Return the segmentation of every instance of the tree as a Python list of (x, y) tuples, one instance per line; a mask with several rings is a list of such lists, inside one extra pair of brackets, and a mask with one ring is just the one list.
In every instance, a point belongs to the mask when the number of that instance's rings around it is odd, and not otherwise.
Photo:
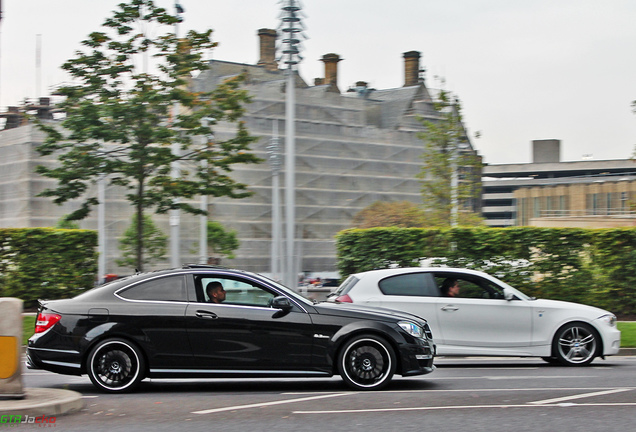
[(481, 160), (472, 152), (461, 148), (467, 146), (468, 140), (462, 123), (461, 106), (458, 99), (451, 101), (451, 95), (445, 91), (441, 91), (439, 96), (433, 105), (439, 117), (437, 121), (420, 120), (427, 129), (417, 135), (423, 140), (425, 148), (422, 158), (424, 163), (422, 169), (417, 177), (422, 180), (422, 193), (423, 205), (428, 223), (434, 226), (451, 226), (452, 200), (452, 190), (453, 162), (455, 162), (459, 179), (457, 191), (457, 198), (460, 210), (458, 223), (473, 225), (480, 224), (482, 219), (470, 209), (470, 203), (480, 196), (480, 186)]
[(352, 225), (357, 228), (362, 228), (362, 229), (378, 227), (387, 227), (394, 226), (407, 228), (408, 227), (422, 227), (426, 226), (426, 219), (423, 212), (414, 204), (407, 201), (391, 202), (377, 201), (358, 212), (353, 219)]
[[(171, 15), (150, 0), (131, 0), (123, 4), (103, 23), (104, 31), (91, 33), (83, 43), (86, 52), (79, 51), (62, 66), (74, 79), (75, 83), (60, 89), (60, 94), (67, 97), (60, 105), (66, 115), (59, 128), (49, 123), (40, 123), (40, 127), (49, 136), (38, 149), (41, 155), (57, 155), (60, 163), (57, 167), (38, 166), (37, 173), (59, 180), (56, 189), (46, 189), (41, 195), (53, 197), (56, 204), (79, 198), (83, 200), (80, 207), (68, 216), (68, 220), (79, 220), (86, 217), (99, 200), (89, 194), (89, 186), (105, 175), (110, 184), (124, 188), (137, 216), (136, 266), (141, 272), (144, 262), (143, 221), (148, 210), (163, 214), (174, 208), (193, 214), (207, 213), (181, 200), (201, 195), (241, 198), (251, 195), (246, 186), (230, 178), (233, 164), (261, 162), (249, 150), (249, 145), (257, 139), (250, 135), (240, 119), (244, 113), (244, 105), (250, 101), (247, 91), (239, 88), (245, 77), (230, 78), (211, 92), (193, 92), (187, 86), (192, 75), (208, 68), (202, 54), (217, 45), (211, 39), (212, 30), (201, 32), (189, 31), (184, 38), (178, 40), (171, 27), (180, 21), (180, 17)], [(202, 137), (212, 137), (212, 126), (220, 121), (236, 124), (236, 134), (224, 141), (200, 143)], [(171, 176), (171, 164), (188, 162), (192, 172), (183, 171), (176, 177)], [(153, 60), (154, 75), (147, 71), (149, 55)], [(176, 103), (181, 109), (177, 116), (170, 116)], [(173, 142), (178, 144), (179, 152), (173, 152), (171, 148)]]
[(168, 238), (154, 223), (152, 219), (149, 215), (144, 215), (144, 219), (142, 225), (142, 235), (138, 237), (138, 223), (137, 219), (138, 215), (134, 213), (131, 224), (120, 240), (119, 248), (122, 252), (122, 258), (115, 260), (117, 264), (124, 267), (138, 268), (137, 253), (139, 239), (142, 238), (143, 256), (144, 258), (142, 264), (150, 264), (164, 258), (167, 251), (167, 244)]
[(207, 221), (207, 232), (208, 246), (214, 253), (231, 259), (235, 257), (234, 252), (239, 246), (239, 242), (236, 231), (232, 230), (226, 230), (224, 226), (220, 223), (215, 221)]

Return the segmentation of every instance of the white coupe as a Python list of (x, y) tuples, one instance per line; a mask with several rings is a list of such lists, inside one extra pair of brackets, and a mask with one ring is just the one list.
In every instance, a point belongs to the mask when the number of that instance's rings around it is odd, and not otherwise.
[[(620, 347), (620, 331), (616, 330), (616, 315), (598, 308), (569, 302), (531, 298), (500, 280), (485, 273), (465, 269), (443, 268), (395, 268), (351, 274), (329, 297), (328, 301), (357, 303), (409, 312), (425, 318), (428, 322), (436, 342), (438, 355), (540, 357), (549, 362), (567, 365), (587, 365), (597, 358), (617, 354)], [(458, 293), (455, 297), (443, 296), (450, 285), (451, 294)]]

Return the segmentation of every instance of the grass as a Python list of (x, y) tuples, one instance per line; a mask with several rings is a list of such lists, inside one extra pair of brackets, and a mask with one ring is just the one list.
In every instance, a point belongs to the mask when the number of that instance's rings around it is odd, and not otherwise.
[(28, 340), (30, 337), (34, 332), (36, 316), (24, 316), (23, 319), (23, 344), (26, 345)]
[(636, 347), (636, 322), (618, 322), (617, 327), (621, 332), (621, 347), (623, 348), (627, 347), (631, 348)]
[[(618, 322), (617, 326), (621, 333), (621, 348), (632, 348), (636, 347), (636, 322)], [(35, 316), (24, 316), (23, 321), (23, 342), (25, 346), (29, 337), (33, 334), (35, 323)]]

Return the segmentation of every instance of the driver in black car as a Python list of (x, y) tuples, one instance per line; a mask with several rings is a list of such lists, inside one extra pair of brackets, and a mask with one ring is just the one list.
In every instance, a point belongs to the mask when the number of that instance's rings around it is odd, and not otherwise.
[(209, 303), (221, 303), (225, 300), (226, 296), (226, 292), (223, 287), (221, 283), (217, 281), (214, 281), (207, 284), (206, 288), (206, 292), (209, 298)]

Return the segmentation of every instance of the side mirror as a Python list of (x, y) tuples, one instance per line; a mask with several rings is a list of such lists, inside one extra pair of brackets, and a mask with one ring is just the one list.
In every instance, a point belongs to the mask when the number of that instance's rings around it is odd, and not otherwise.
[(285, 315), (291, 311), (293, 307), (293, 305), (288, 297), (282, 296), (278, 296), (273, 298), (271, 302), (271, 307), (275, 309), (280, 309), (274, 315), (275, 318)]
[(517, 298), (516, 297), (512, 292), (511, 292), (507, 290), (504, 290), (504, 297), (507, 301), (511, 301)]

